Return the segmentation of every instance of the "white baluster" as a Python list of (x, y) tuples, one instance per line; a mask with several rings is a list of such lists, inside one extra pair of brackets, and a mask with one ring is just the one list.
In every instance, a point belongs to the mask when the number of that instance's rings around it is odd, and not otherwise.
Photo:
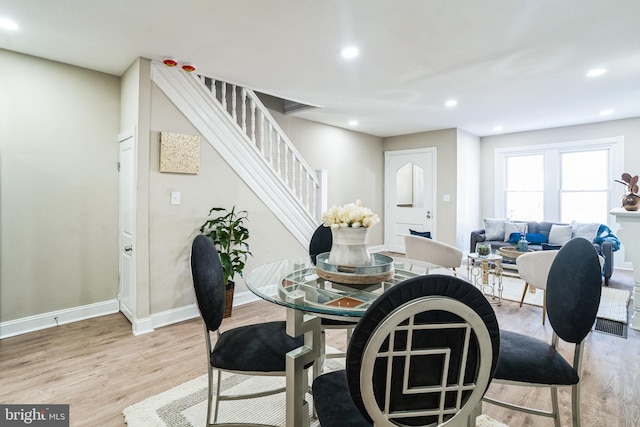
[[(272, 154), (277, 152), (277, 147), (279, 147), (282, 143), (282, 139), (280, 133), (277, 133), (277, 136), (275, 146), (275, 150), (274, 147), (269, 147), (271, 148), (271, 152)], [(275, 154), (275, 163), (278, 163), (279, 161), (277, 154), (276, 156)]]
[(256, 107), (255, 103), (252, 98), (250, 101), (251, 117), (251, 139), (254, 145), (256, 144)]
[(213, 95), (214, 99), (218, 100), (217, 99), (217, 94), (216, 81), (215, 79), (211, 79), (211, 91)]
[(226, 82), (222, 82), (221, 88), (222, 96), (222, 106), (225, 111), (227, 110), (226, 90)]
[(311, 192), (311, 181), (308, 173), (305, 173), (306, 181), (306, 203), (307, 209), (309, 212), (313, 212), (311, 209), (311, 200), (312, 200), (310, 196)]
[(289, 183), (288, 168), (288, 146), (284, 145), (284, 154), (283, 158), (284, 162), (284, 175), (285, 183), (288, 187)]
[(247, 132), (246, 119), (246, 89), (242, 87), (241, 92), (241, 100), (242, 100), (241, 104), (242, 112), (241, 116), (242, 124), (242, 129), (246, 136)]
[(299, 197), (302, 202), (303, 200), (303, 165), (301, 161), (301, 159), (299, 159), (298, 164), (299, 165), (298, 172), (298, 179)]
[(278, 144), (277, 146), (276, 144), (276, 162), (278, 171), (278, 175), (282, 176), (282, 156), (280, 153), (280, 147), (282, 147), (282, 144)]
[(261, 110), (260, 113), (260, 125), (261, 129), (260, 136), (260, 146), (261, 150), (264, 145), (265, 141), (265, 133), (266, 135), (265, 128), (265, 119), (264, 114)]
[[(269, 146), (271, 145), (272, 137), (272, 125), (270, 121), (268, 124), (268, 133), (267, 144), (264, 144)], [(262, 151), (263, 156), (268, 159), (268, 157), (266, 154), (265, 146), (263, 144)]]
[(232, 95), (231, 93), (232, 99), (232, 112), (231, 114), (233, 119), (237, 124), (237, 112), (236, 108), (237, 102), (236, 85), (232, 85)]

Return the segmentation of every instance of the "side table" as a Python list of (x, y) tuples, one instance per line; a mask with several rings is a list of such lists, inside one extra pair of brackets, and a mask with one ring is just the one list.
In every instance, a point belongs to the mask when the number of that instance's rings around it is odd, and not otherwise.
[(468, 277), (472, 284), (480, 289), (484, 294), (489, 295), (495, 300), (497, 305), (501, 306), (503, 287), (502, 283), (503, 269), (502, 264), (503, 256), (492, 253), (486, 256), (480, 256), (477, 252), (468, 253), (467, 262), (467, 269)]

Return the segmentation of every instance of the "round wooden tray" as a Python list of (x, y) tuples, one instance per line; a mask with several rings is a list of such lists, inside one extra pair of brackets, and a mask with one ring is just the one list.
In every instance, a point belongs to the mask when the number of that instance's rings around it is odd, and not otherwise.
[[(527, 252), (523, 252), (519, 251), (516, 247), (508, 246), (504, 246), (499, 249), (499, 252), (501, 256), (508, 258), (515, 259), (521, 255)], [(533, 250), (529, 248), (528, 253), (529, 252), (533, 252)]]

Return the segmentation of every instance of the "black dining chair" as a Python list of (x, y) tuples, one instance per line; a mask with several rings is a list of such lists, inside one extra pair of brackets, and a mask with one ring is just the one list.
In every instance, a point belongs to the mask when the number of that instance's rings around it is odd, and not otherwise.
[(465, 426), (478, 415), (484, 393), (488, 387), (497, 364), (500, 342), (498, 322), (490, 304), (481, 292), (469, 283), (457, 277), (433, 274), (409, 279), (385, 291), (365, 313), (355, 328), (347, 351), (346, 369), (322, 374), (315, 379), (312, 386), (314, 403), (321, 427), (420, 426), (430, 425)]
[[(546, 310), (553, 332), (550, 344), (537, 338), (505, 330), (501, 330), (501, 348), (498, 364), (494, 378), (494, 383), (535, 387), (549, 387), (551, 391), (551, 411), (527, 407), (486, 397), (485, 401), (502, 407), (553, 418), (556, 427), (560, 426), (558, 398), (558, 387), (570, 386), (572, 399), (572, 425), (576, 427), (580, 426), (580, 385), (581, 367), (585, 345), (585, 340), (595, 321), (601, 295), (601, 265), (598, 255), (591, 242), (581, 238), (574, 238), (564, 245), (555, 256), (549, 270), (546, 286)], [(574, 344), (573, 364), (566, 360), (558, 351), (559, 339)]]
[[(223, 319), (225, 296), (222, 267), (218, 252), (210, 239), (203, 235), (197, 235), (193, 242), (191, 256), (191, 268), (197, 303), (203, 320), (208, 360), (208, 389), (207, 426), (211, 425), (211, 413), (214, 412), (213, 425), (217, 422), (219, 405), (219, 401), (255, 398), (283, 392), (285, 387), (242, 395), (220, 395), (221, 375), (222, 371), (252, 375), (285, 376), (287, 353), (304, 345), (303, 337), (293, 338), (287, 335), (284, 321), (269, 322), (239, 327), (221, 332), (220, 327)], [(212, 409), (213, 391), (213, 370), (217, 371), (215, 407)], [(211, 333), (216, 332), (215, 345), (212, 346)]]
[[(339, 330), (345, 330), (346, 334), (347, 346), (353, 330), (357, 322), (353, 321), (347, 321), (331, 318), (321, 317), (321, 350), (323, 358), (344, 358), (347, 354), (343, 352), (326, 353), (326, 336), (325, 331), (330, 329)], [(317, 256), (330, 251), (333, 243), (331, 228), (320, 224), (314, 232), (310, 241), (309, 248), (309, 255), (314, 265), (316, 265)]]

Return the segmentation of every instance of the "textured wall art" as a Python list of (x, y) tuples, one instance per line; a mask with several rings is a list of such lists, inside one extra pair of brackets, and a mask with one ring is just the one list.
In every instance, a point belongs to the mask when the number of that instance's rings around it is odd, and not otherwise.
[(188, 135), (166, 132), (161, 132), (160, 145), (160, 172), (166, 172), (192, 174), (199, 174), (200, 150), (200, 136)]

